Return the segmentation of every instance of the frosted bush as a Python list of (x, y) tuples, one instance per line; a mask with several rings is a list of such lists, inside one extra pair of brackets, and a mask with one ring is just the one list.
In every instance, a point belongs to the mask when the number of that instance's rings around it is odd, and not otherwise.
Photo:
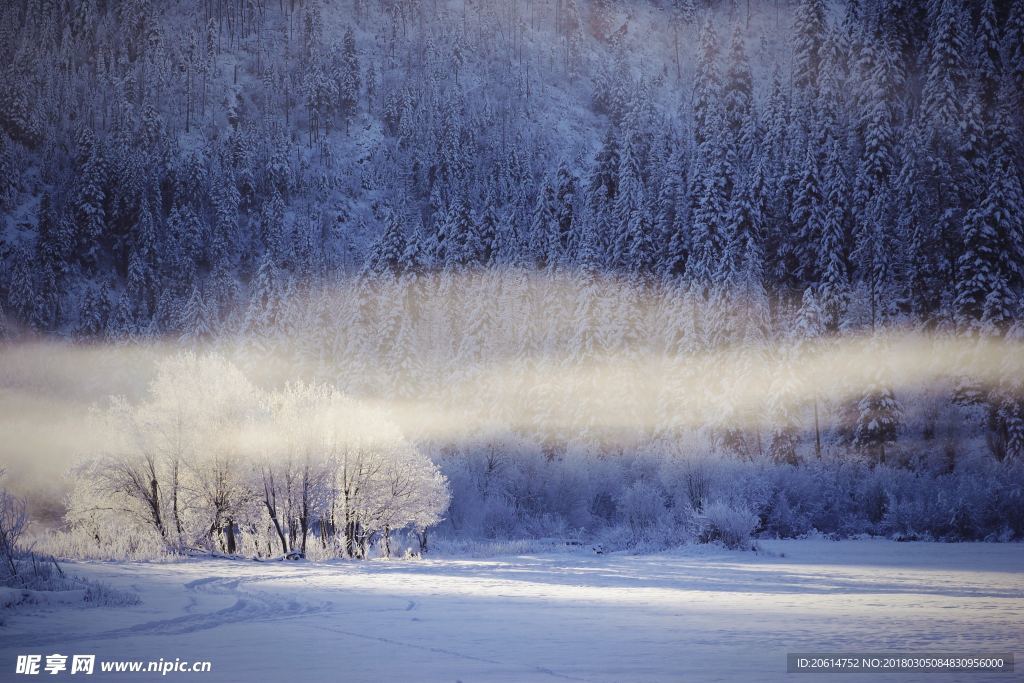
[(141, 603), (141, 599), (138, 594), (113, 588), (107, 584), (89, 580), (83, 580), (85, 590), (83, 601), (93, 606), (115, 607), (136, 605)]
[(110, 607), (135, 605), (141, 601), (137, 593), (117, 589), (105, 583), (69, 574), (51, 557), (32, 552), (23, 554), (15, 563), (16, 575), (0, 577), (0, 609), (9, 609), (25, 604), (44, 604), (55, 598), (60, 602), (81, 602), (90, 607)]
[(506, 555), (518, 555), (542, 552), (562, 551), (574, 548), (578, 549), (578, 546), (568, 546), (564, 543), (553, 539), (537, 539), (493, 540), (487, 541), (459, 538), (438, 538), (433, 541), (432, 555), (482, 558)]
[(165, 544), (149, 530), (125, 523), (120, 526), (120, 533), (117, 534), (115, 525), (111, 523), (98, 528), (80, 525), (65, 530), (49, 532), (36, 538), (34, 547), (39, 551), (58, 558), (112, 561), (127, 560), (162, 560), (174, 557)]
[(492, 496), (484, 501), (480, 517), (480, 530), (487, 539), (508, 538), (514, 535), (518, 528), (518, 521), (515, 506), (504, 496)]
[(649, 536), (649, 532), (657, 526), (666, 514), (666, 507), (664, 501), (664, 495), (660, 488), (649, 482), (640, 480), (635, 482), (623, 491), (618, 502), (618, 511), (624, 524), (628, 527), (635, 538), (642, 539)]
[(811, 532), (811, 526), (801, 511), (790, 503), (789, 495), (783, 491), (779, 489), (766, 509), (764, 517), (764, 534), (780, 537), (796, 537)]
[(751, 547), (751, 536), (758, 523), (758, 517), (745, 506), (716, 501), (706, 505), (701, 519), (702, 523), (702, 529), (699, 537), (702, 542), (720, 542), (728, 548), (739, 549), (745, 549)]

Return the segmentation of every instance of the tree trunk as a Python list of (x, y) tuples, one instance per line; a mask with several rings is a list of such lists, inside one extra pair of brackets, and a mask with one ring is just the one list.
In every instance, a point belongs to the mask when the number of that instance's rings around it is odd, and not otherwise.
[(426, 554), (428, 551), (428, 533), (427, 529), (424, 529), (416, 534), (419, 542), (419, 548), (421, 554)]
[(234, 531), (234, 521), (230, 518), (226, 520), (224, 527), (226, 538), (227, 546), (226, 548), (227, 554), (232, 555), (236, 553), (236, 541)]
[(288, 550), (287, 541), (284, 533), (280, 525), (276, 512), (269, 501), (265, 501), (266, 506), (272, 522), (281, 544), (283, 554), (287, 554)]
[(157, 479), (155, 477), (150, 480), (150, 489), (149, 506), (154, 525), (164, 542), (166, 543), (168, 539), (161, 515), (159, 501), (159, 487)]
[(179, 494), (179, 462), (175, 459), (172, 469), (172, 511), (178, 539), (178, 548), (182, 547), (184, 538), (183, 525), (180, 517), (178, 496)]
[(347, 521), (345, 527), (345, 555), (351, 559), (355, 553), (355, 542), (354, 538), (355, 532), (355, 521)]
[(818, 402), (815, 396), (814, 403), (814, 412), (815, 434), (815, 450), (816, 456), (819, 460), (821, 457), (821, 445), (820, 432), (818, 408)]
[(299, 518), (301, 534), (301, 553), (305, 558), (307, 539), (309, 528), (309, 490), (310, 486), (309, 479), (309, 468), (308, 464), (304, 467), (303, 474), (302, 505), (301, 513)]
[(677, 23), (674, 27), (674, 47), (677, 76), (677, 81), (681, 81), (681, 63), (679, 49), (679, 31)]

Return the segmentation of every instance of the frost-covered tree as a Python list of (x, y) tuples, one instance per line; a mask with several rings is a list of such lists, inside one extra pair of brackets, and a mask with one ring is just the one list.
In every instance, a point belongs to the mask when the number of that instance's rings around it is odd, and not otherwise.
[(962, 238), (962, 250), (956, 264), (955, 305), (957, 325), (964, 331), (989, 335), (999, 335), (1015, 317), (1016, 291), (1022, 282), (1021, 247), (1024, 242), (1021, 225), (1024, 218), (1024, 206), (1019, 178), (999, 164), (989, 177), (986, 192), (980, 204), (967, 212), (963, 219)]
[(694, 83), (694, 88), (692, 109), (693, 113), (693, 131), (695, 140), (698, 146), (702, 145), (713, 136), (722, 119), (720, 98), (722, 85), (719, 68), (719, 40), (710, 16), (705, 21), (700, 31), (698, 53), (698, 71)]
[(886, 446), (895, 442), (903, 421), (903, 411), (891, 388), (885, 379), (885, 369), (877, 364), (872, 370), (870, 380), (856, 406), (856, 420), (853, 430), (853, 441), (855, 445), (867, 451), (876, 463), (882, 464), (886, 463)]
[(794, 17), (793, 40), (794, 65), (793, 70), (793, 83), (796, 89), (809, 96), (817, 86), (822, 57), (822, 50), (827, 28), (825, 5), (821, 0), (799, 0)]

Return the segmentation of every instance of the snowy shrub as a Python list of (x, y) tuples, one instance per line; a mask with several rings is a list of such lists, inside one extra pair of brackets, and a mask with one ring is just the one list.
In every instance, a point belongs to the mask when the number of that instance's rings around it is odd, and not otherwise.
[(911, 473), (901, 473), (891, 479), (890, 508), (879, 526), (879, 532), (890, 535), (929, 536), (946, 540), (1001, 540), (1018, 539), (1024, 536), (1024, 514), (1019, 506), (1024, 498), (1020, 487), (1021, 465), (981, 461), (965, 463), (953, 472), (936, 476), (915, 475)]
[(687, 461), (682, 468), (680, 482), (690, 507), (698, 511), (702, 510), (711, 493), (714, 475), (714, 464), (708, 459)]
[(12, 608), (24, 604), (41, 604), (56, 602), (73, 604), (81, 603), (87, 606), (125, 606), (139, 604), (140, 597), (133, 592), (116, 589), (104, 583), (68, 574), (53, 557), (33, 552), (25, 552), (9, 566), (7, 575), (0, 572), (0, 608)]
[(167, 560), (177, 556), (157, 535), (147, 528), (134, 526), (117, 519), (115, 515), (96, 515), (90, 523), (72, 522), (68, 529), (52, 531), (35, 538), (35, 546), (37, 550), (61, 559), (79, 559), (109, 561)]
[(714, 501), (705, 506), (701, 518), (702, 526), (699, 536), (700, 542), (720, 542), (728, 548), (739, 549), (748, 549), (751, 545), (751, 535), (759, 522), (757, 516), (744, 506), (737, 506), (720, 501)]
[(628, 527), (634, 538), (643, 539), (649, 537), (649, 532), (662, 522), (667, 513), (663, 493), (659, 487), (645, 480), (638, 480), (623, 491), (619, 498), (617, 509), (622, 523)]
[(136, 605), (142, 603), (139, 595), (133, 592), (119, 590), (101, 582), (86, 580), (84, 582), (85, 588), (83, 601), (93, 606), (111, 607)]
[(764, 534), (783, 538), (801, 536), (811, 531), (812, 529), (805, 516), (800, 513), (799, 508), (795, 509), (791, 504), (789, 495), (783, 490), (778, 490), (763, 515), (762, 524)]
[(812, 528), (824, 533), (836, 533), (842, 535), (851, 535), (865, 530), (863, 518), (859, 512), (856, 492), (866, 476), (868, 470), (864, 463), (837, 458), (833, 460), (826, 460), (810, 465), (805, 475), (810, 478), (810, 488), (804, 486), (799, 497), (794, 495), (793, 499), (807, 500), (808, 520)]
[(885, 515), (888, 505), (888, 495), (879, 477), (875, 476), (869, 481), (862, 490), (862, 495), (861, 500), (865, 516), (871, 524), (876, 525), (881, 522)]
[(543, 533), (547, 535), (560, 535), (559, 529), (576, 529), (589, 527), (592, 522), (591, 505), (593, 486), (591, 478), (588, 474), (587, 461), (584, 457), (575, 457), (567, 456), (555, 461), (551, 475), (545, 478), (542, 507), (548, 518), (545, 522)]
[(519, 527), (519, 522), (516, 509), (507, 496), (493, 495), (484, 500), (479, 513), (479, 525), (480, 531), (484, 538), (492, 539), (499, 538), (509, 538), (515, 535)]
[(477, 539), (441, 537), (435, 540), (432, 553), (443, 556), (451, 556), (481, 558), (508, 555), (520, 555), (532, 553), (573, 550), (579, 550), (581, 546), (567, 546), (562, 540), (553, 539), (481, 540)]

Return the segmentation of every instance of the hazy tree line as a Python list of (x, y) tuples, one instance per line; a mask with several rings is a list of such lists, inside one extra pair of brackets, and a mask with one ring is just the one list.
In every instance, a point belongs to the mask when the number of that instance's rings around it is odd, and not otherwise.
[[(1019, 340), (1024, 263), (1021, 114), (1024, 89), (1024, 1), (1000, 1), (721, 3), (544, 0), (432, 4), (413, 0), (160, 3), (17, 1), (0, 10), (3, 73), (0, 97), (0, 198), (6, 219), (0, 287), (5, 335), (55, 334), (124, 343), (160, 338), (196, 344), (231, 336), (259, 351), (284, 355), (349, 394), (445, 402), (450, 379), (473, 383), (500, 361), (555, 355), (574, 365), (625, 354), (655, 353), (680, 359), (739, 345), (763, 351), (779, 367), (800, 364), (800, 344), (912, 330), (975, 340)], [(947, 475), (980, 438), (985, 457), (1009, 464), (1024, 453), (1024, 397), (1019, 373), (987, 385), (963, 376), (939, 393), (897, 394), (882, 363), (856, 397), (787, 400), (808, 393), (781, 374), (752, 419), (734, 413), (729, 385), (689, 398), (720, 409), (721, 421), (707, 424), (708, 448), (790, 466), (853, 449), (867, 462)], [(608, 443), (587, 408), (557, 436), (507, 418), (508, 405), (494, 400), (494, 420), (537, 445), (550, 462), (568, 454), (571, 442)], [(542, 382), (513, 395), (538, 412), (546, 405)], [(666, 425), (682, 410), (674, 398), (660, 402)], [(672, 430), (654, 426), (641, 436), (671, 442)], [(957, 434), (943, 434), (940, 422), (961, 414)], [(923, 453), (943, 452), (940, 465), (925, 465)]]

